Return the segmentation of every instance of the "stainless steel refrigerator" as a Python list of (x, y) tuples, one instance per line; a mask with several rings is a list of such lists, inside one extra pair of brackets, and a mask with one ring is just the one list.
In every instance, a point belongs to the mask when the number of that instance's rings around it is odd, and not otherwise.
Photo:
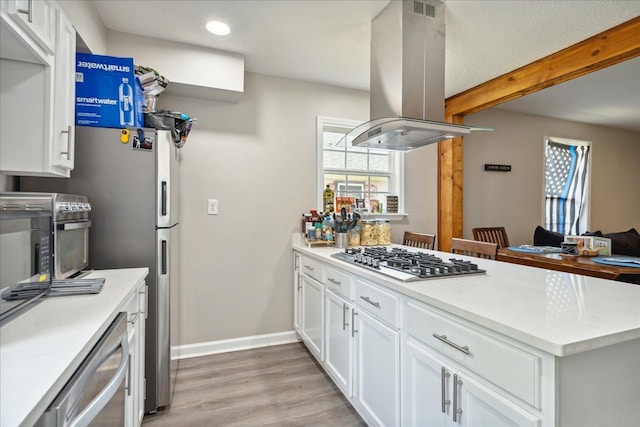
[(170, 325), (171, 295), (179, 295), (179, 268), (178, 243), (179, 221), (178, 199), (180, 150), (174, 145), (170, 132), (152, 129), (129, 129), (128, 137), (119, 129), (76, 127), (75, 156), (75, 167), (69, 179), (20, 178), (20, 191), (51, 191), (87, 195), (92, 206), (90, 214), (92, 222), (89, 238), (89, 268), (96, 269), (126, 268), (148, 266), (148, 317), (146, 321), (146, 389), (145, 412), (152, 413), (171, 403), (178, 361), (171, 361), (170, 354), (171, 336)]

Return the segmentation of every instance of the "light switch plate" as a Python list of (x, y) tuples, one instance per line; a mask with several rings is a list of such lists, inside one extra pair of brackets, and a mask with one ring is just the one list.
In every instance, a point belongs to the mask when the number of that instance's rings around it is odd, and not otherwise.
[(219, 204), (217, 199), (208, 199), (208, 215), (218, 215)]

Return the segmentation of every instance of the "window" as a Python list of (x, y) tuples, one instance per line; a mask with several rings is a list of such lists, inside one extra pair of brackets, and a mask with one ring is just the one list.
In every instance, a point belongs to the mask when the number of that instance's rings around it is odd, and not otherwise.
[(589, 209), (590, 150), (591, 146), (590, 142), (551, 137), (546, 137), (545, 145), (545, 228), (567, 235), (578, 235), (588, 230)]
[(347, 139), (346, 143), (338, 144), (349, 131), (362, 123), (357, 121), (335, 118), (317, 117), (318, 172), (318, 194), (319, 206), (322, 206), (322, 192), (327, 183), (334, 192), (336, 197), (352, 197), (354, 201), (361, 198), (364, 202), (365, 207), (369, 208), (372, 200), (377, 200), (381, 208), (382, 212), (386, 212), (386, 196), (391, 195), (398, 196), (398, 212), (403, 213), (403, 154), (399, 152), (353, 147), (351, 143), (355, 135)]

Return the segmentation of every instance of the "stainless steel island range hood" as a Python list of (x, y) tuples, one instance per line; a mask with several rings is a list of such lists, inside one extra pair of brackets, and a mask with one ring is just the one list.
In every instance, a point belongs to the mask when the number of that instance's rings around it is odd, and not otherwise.
[(445, 37), (444, 4), (438, 0), (392, 0), (371, 22), (371, 70), (370, 93), (370, 116), (372, 120), (355, 128), (348, 133), (343, 141), (352, 140), (352, 146), (405, 151), (454, 137), (468, 135), (473, 128), (444, 122)]

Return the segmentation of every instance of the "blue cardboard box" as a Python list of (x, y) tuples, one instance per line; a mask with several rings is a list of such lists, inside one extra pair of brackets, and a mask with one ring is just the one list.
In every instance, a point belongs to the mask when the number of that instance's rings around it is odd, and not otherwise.
[(106, 127), (111, 128), (142, 127), (144, 122), (142, 89), (134, 73), (134, 59), (81, 53), (76, 53), (76, 125), (81, 126)]

